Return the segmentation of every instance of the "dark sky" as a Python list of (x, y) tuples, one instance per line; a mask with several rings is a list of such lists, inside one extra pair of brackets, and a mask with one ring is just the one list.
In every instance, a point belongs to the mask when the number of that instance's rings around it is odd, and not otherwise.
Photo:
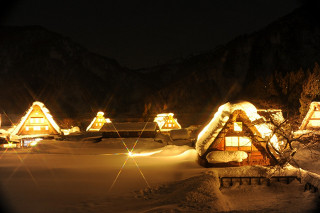
[(13, 0), (7, 4), (1, 18), (1, 25), (39, 25), (68, 37), (92, 51), (117, 60), (121, 65), (131, 68), (137, 68), (164, 63), (172, 59), (179, 58), (213, 49), (218, 45), (223, 44), (240, 35), (258, 30), (280, 17), (289, 13), (301, 5), (301, 1), (293, 0), (196, 0), (192, 1), (182, 0), (102, 0)]

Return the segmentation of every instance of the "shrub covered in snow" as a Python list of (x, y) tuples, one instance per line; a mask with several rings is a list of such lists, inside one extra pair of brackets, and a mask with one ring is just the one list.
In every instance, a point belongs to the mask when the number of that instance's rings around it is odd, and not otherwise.
[(242, 151), (213, 151), (209, 153), (208, 153), (206, 157), (207, 161), (210, 163), (225, 163), (233, 161), (240, 162), (241, 162), (248, 157), (248, 154), (246, 152)]
[(189, 139), (189, 134), (187, 129), (177, 129), (175, 130), (171, 130), (170, 132), (170, 136), (172, 140), (182, 140), (180, 139), (184, 140)]

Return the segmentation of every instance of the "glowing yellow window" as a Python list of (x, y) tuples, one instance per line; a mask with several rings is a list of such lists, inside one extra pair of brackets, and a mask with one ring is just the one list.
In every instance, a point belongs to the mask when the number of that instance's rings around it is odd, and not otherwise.
[(239, 137), (239, 146), (251, 146), (251, 139), (247, 137)]
[(236, 136), (228, 136), (230, 137), (225, 137), (225, 146), (236, 146), (237, 148), (238, 144), (238, 137)]
[(169, 127), (172, 127), (172, 124), (168, 124)]
[(242, 130), (242, 122), (234, 122), (234, 131), (239, 132), (243, 131)]
[(27, 125), (26, 127), (26, 131), (29, 131), (29, 127)]
[(39, 126), (35, 126), (32, 128), (36, 131), (37, 129), (37, 131), (41, 130), (41, 127)]
[(45, 126), (45, 130), (49, 130), (49, 127), (47, 126)]

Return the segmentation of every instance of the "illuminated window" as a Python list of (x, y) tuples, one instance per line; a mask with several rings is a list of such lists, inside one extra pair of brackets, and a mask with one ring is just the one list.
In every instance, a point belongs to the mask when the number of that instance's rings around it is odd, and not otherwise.
[(45, 130), (49, 130), (49, 127), (47, 126), (45, 126)]
[(35, 123), (39, 123), (39, 118), (36, 118), (35, 121)]
[(235, 147), (239, 146), (241, 147), (246, 146), (250, 147), (252, 145), (251, 140), (250, 138), (246, 137), (228, 136), (230, 137), (225, 137), (225, 146), (231, 146)]
[(251, 139), (247, 137), (239, 137), (239, 146), (251, 146)]
[(34, 119), (32, 117), (30, 120), (30, 123), (34, 123)]
[(242, 130), (242, 122), (234, 122), (234, 131), (239, 132), (243, 131)]
[(238, 146), (238, 137), (225, 137), (225, 146)]
[(44, 123), (44, 118), (41, 118), (41, 123)]
[(102, 126), (102, 123), (99, 123), (99, 126)]
[(36, 131), (42, 130), (41, 129), (41, 127), (39, 126), (35, 126), (32, 128)]
[(98, 126), (98, 123), (94, 124), (97, 126)]
[(29, 131), (29, 127), (27, 125), (26, 127), (26, 131)]

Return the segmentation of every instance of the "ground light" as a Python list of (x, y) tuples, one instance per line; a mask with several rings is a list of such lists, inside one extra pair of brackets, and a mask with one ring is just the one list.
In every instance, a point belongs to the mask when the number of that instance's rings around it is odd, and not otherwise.
[[(28, 167), (24, 165), (24, 159), (20, 156), (15, 148), (11, 148), (9, 149), (13, 150), (19, 160), (24, 166), (27, 172), (36, 186), (38, 186), (38, 184), (29, 168)], [(12, 171), (12, 172), (8, 178), (8, 180), (12, 177), (21, 166), (22, 165), (18, 166)], [(2, 154), (0, 157), (1, 160), (3, 156), (6, 152), (7, 152), (9, 148), (6, 148), (6, 149)], [(8, 142), (11, 143), (13, 142)]]
[[(139, 140), (145, 129), (147, 125), (149, 120), (148, 120), (142, 130), (140, 135), (135, 142), (132, 148), (130, 150), (124, 140), (122, 139), (118, 131), (115, 126), (111, 123), (117, 134), (121, 140), (122, 143), (127, 152), (126, 154), (128, 155), (124, 162), (123, 163), (112, 184), (109, 189), (109, 193), (110, 192), (116, 183), (129, 158), (133, 161), (138, 170), (142, 177), (148, 187), (150, 187), (150, 186), (147, 180), (135, 159), (136, 156), (140, 156), (138, 155), (140, 154), (134, 154), (134, 152), (133, 152)], [(139, 155), (141, 156), (143, 156), (143, 155)]]

